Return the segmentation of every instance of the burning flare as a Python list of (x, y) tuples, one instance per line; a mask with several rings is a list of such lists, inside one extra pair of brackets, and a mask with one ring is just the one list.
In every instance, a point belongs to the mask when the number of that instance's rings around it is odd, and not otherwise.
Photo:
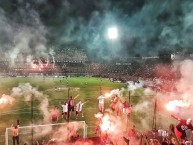
[(111, 93), (106, 93), (105, 96), (107, 98), (109, 98), (113, 96), (114, 95), (116, 95), (120, 96), (121, 94), (121, 93), (119, 89), (115, 89), (113, 90), (109, 92)]
[(113, 123), (110, 119), (109, 115), (107, 115), (103, 117), (101, 121), (100, 126), (102, 132), (109, 132), (107, 133), (111, 132), (114, 132), (115, 130), (115, 124), (113, 124)]
[(1, 98), (0, 99), (0, 104), (9, 104), (7, 103), (11, 104), (12, 104), (12, 103), (14, 100), (15, 99), (11, 97), (11, 96), (3, 94)]
[(190, 106), (190, 103), (186, 101), (182, 100), (172, 100), (174, 101), (169, 101), (167, 105), (166, 103), (166, 109), (170, 111), (175, 111), (177, 107), (186, 108)]

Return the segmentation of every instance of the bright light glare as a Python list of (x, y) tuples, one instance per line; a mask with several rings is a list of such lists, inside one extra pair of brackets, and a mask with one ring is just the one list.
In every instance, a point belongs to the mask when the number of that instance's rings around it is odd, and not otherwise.
[(108, 35), (109, 39), (116, 39), (118, 36), (118, 31), (116, 27), (112, 27), (108, 29)]
[(186, 108), (190, 106), (190, 103), (186, 101), (182, 100), (172, 100), (174, 101), (169, 101), (166, 105), (166, 109), (169, 111), (175, 111), (177, 107), (182, 107), (182, 108), (186, 107)]
[(8, 100), (4, 98), (0, 98), (0, 104), (5, 104), (9, 101)]
[(167, 110), (170, 111), (175, 111), (176, 106), (175, 105), (167, 104), (166, 107)]

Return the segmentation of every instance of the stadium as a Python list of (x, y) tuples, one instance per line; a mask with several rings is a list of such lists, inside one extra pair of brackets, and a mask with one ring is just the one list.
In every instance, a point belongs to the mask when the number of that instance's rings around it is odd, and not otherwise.
[[(177, 94), (174, 82), (180, 78), (178, 72), (173, 71), (172, 61), (178, 61), (177, 59), (172, 60), (168, 63), (164, 63), (159, 57), (137, 58), (139, 57), (128, 58), (124, 60), (119, 59), (109, 62), (91, 62), (82, 50), (80, 54), (80, 49), (66, 49), (66, 52), (57, 52), (54, 61), (50, 58), (45, 58), (33, 59), (30, 63), (17, 61), (13, 68), (10, 62), (2, 60), (1, 63), (3, 69), (1, 73), (1, 91), (2, 95), (0, 100), (1, 106), (1, 140), (7, 144), (11, 144), (11, 131), (10, 124), (15, 124), (18, 119), (21, 125), (20, 130), (20, 142), (29, 144), (33, 142), (35, 144), (45, 142), (48, 144), (81, 144), (85, 142), (92, 144), (98, 143), (105, 144), (106, 135), (98, 135), (97, 129), (100, 118), (97, 103), (97, 96), (104, 95), (108, 97), (105, 100), (105, 116), (114, 120), (117, 115), (116, 125), (120, 124), (124, 124), (121, 128), (119, 134), (123, 134), (131, 138), (130, 143), (135, 142), (139, 143), (139, 139), (134, 140), (130, 133), (133, 125), (140, 129), (136, 138), (140, 138), (141, 134), (144, 134), (150, 138), (160, 140), (159, 136), (152, 132), (154, 129), (158, 130), (161, 126), (164, 130), (168, 129), (169, 123), (173, 123), (173, 119), (170, 117), (170, 113), (163, 109), (163, 106), (173, 102), (169, 99), (163, 100), (160, 97), (167, 95), (172, 97), (173, 93)], [(61, 120), (61, 113), (58, 116), (59, 118), (56, 124), (50, 120), (52, 107), (57, 106), (59, 111), (61, 112), (61, 107), (59, 103), (68, 100), (70, 96), (76, 96), (78, 93), (80, 96), (75, 103), (88, 101), (83, 108), (84, 110), (84, 118), (78, 117), (77, 121), (74, 114), (67, 120)], [(132, 112), (129, 117), (125, 114), (115, 115), (119, 112), (114, 112), (111, 107), (112, 101), (116, 94), (121, 100), (133, 106)], [(68, 124), (73, 126), (77, 130), (80, 137), (74, 138), (69, 141), (68, 131), (61, 132), (60, 128), (67, 129)], [(118, 140), (112, 139), (114, 143), (124, 143), (123, 138)], [(168, 116), (168, 124), (162, 123), (164, 116)], [(66, 134), (65, 138), (59, 138), (54, 134)], [(173, 112), (178, 115), (183, 115), (178, 109)], [(184, 105), (184, 109), (180, 111), (185, 111), (191, 105)], [(176, 100), (176, 108), (181, 100)], [(152, 64), (143, 61), (150, 59)], [(149, 112), (144, 112), (144, 109), (148, 109)], [(158, 66), (163, 69), (158, 70)], [(72, 53), (74, 58), (70, 57)], [(6, 126), (6, 132), (4, 126)], [(140, 113), (141, 117), (138, 116)]]
[(0, 129), (0, 144), (11, 145), (106, 145), (182, 145), (189, 145), (193, 143), (191, 118), (193, 118), (192, 111), (192, 72), (193, 68), (192, 33), (192, 1), (178, 1), (179, 5), (173, 2), (159, 0), (155, 2), (146, 0), (128, 1), (119, 1), (110, 0), (97, 2), (84, 0), (80, 1), (72, 0), (57, 1), (51, 0), (25, 1), (17, 0), (16, 4), (12, 1), (0, 2)]

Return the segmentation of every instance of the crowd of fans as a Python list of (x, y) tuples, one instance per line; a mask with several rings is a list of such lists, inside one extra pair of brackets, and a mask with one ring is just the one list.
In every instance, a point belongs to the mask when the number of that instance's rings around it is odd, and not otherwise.
[(88, 61), (87, 55), (86, 54), (83, 49), (73, 48), (70, 48), (66, 49), (62, 49), (57, 51), (55, 57), (55, 59), (56, 57), (58, 61), (67, 62), (84, 62)]
[[(78, 48), (67, 48), (65, 49), (56, 49), (54, 53), (49, 54), (44, 58), (31, 58), (31, 62), (26, 58), (15, 58), (14, 60), (10, 59), (0, 58), (0, 65), (1, 69), (0, 72), (0, 76), (6, 76), (4, 75), (15, 76), (27, 76), (31, 73), (42, 73), (45, 75), (55, 75), (59, 73), (63, 75), (74, 75), (79, 76), (79, 75), (83, 76), (87, 75), (94, 76), (111, 77), (118, 76), (114, 79), (119, 79), (124, 82), (123, 74), (124, 76), (143, 77), (155, 77), (155, 74), (157, 58), (153, 58), (147, 59), (133, 57), (131, 58), (127, 57), (113, 59), (111, 62), (93, 62), (86, 54), (85, 50)], [(167, 74), (169, 73), (164, 73)]]

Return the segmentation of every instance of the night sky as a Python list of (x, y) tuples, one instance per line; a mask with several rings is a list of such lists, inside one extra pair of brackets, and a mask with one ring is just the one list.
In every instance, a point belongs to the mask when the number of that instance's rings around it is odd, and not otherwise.
[[(23, 59), (23, 56), (27, 56), (29, 60), (34, 57), (47, 56), (52, 52), (61, 49), (73, 48), (84, 49), (90, 58), (95, 57), (99, 59), (109, 60), (116, 57), (124, 57), (140, 55), (143, 56), (148, 56), (157, 55), (162, 50), (169, 50), (173, 52), (179, 51), (192, 52), (193, 42), (193, 0), (5, 0), (0, 0), (0, 43), (1, 59), (11, 58), (12, 62), (16, 59)], [(112, 26), (116, 26), (118, 29), (118, 33), (119, 37), (115, 40), (110, 40), (107, 36), (107, 29)]]

